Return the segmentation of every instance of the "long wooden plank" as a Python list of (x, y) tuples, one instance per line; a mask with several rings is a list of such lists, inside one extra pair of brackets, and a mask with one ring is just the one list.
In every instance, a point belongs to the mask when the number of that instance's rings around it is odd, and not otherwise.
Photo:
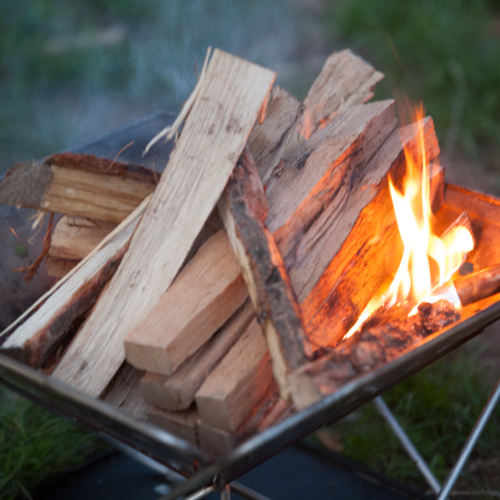
[(207, 342), (210, 338), (244, 302), (248, 296), (247, 288), (240, 272), (239, 266), (232, 253), (227, 235), (224, 230), (220, 230), (217, 234), (208, 239), (192, 259), (180, 273), (172, 285), (145, 317), (134, 326), (124, 340), (126, 360), (137, 368), (164, 375), (172, 375), (181, 364)]
[(0, 202), (3, 203), (65, 214), (118, 223), (125, 219), (143, 200), (155, 190), (160, 177), (148, 168), (97, 158), (91, 155), (68, 153), (60, 153), (49, 157), (41, 162), (32, 161), (18, 164), (8, 172), (4, 180), (0, 185)]
[(275, 77), (273, 72), (220, 51), (216, 50), (211, 60), (197, 98), (186, 121), (181, 135), (146, 213), (144, 223), (140, 224), (131, 241), (130, 248), (110, 285), (102, 296), (82, 330), (55, 371), (53, 377), (92, 396), (99, 396), (124, 360), (123, 339), (131, 328), (149, 312), (169, 287), (222, 192), (251, 131), (263, 102), (266, 98)]
[(272, 373), (271, 362), (265, 340), (258, 322), (254, 319), (243, 334), (218, 366), (210, 375), (195, 396), (198, 412), (203, 423), (230, 432), (234, 432), (261, 399), (276, 386)]
[(226, 323), (222, 328), (195, 353), (190, 357), (170, 376), (166, 376), (153, 373), (146, 373), (141, 381), (143, 398), (151, 404), (167, 410), (178, 411), (187, 409), (193, 402), (196, 393), (208, 376), (232, 347), (246, 327), (255, 315), (251, 302), (247, 301)]

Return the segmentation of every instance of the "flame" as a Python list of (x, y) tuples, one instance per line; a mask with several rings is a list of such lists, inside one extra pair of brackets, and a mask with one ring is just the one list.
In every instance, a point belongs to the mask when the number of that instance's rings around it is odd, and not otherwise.
[(12, 227), (10, 228), (11, 230), (19, 241), (20, 241), (20, 240), (17, 234)]
[[(409, 300), (418, 304), (424, 300), (433, 302), (440, 299), (432, 298), (432, 291), (446, 284), (464, 261), (468, 252), (472, 250), (474, 245), (473, 238), (468, 229), (463, 226), (456, 226), (440, 239), (433, 231), (432, 226), (433, 217), (431, 208), (429, 174), (430, 167), (426, 157), (424, 134), (424, 111), (421, 105), (414, 114), (414, 120), (418, 129), (418, 147), (415, 155), (409, 147), (404, 147), (407, 170), (403, 183), (403, 192), (398, 190), (389, 178), (389, 188), (395, 212), (398, 227), (404, 246), (404, 252), (397, 272), (388, 290), (376, 294), (368, 304), (356, 322), (343, 338), (348, 338), (381, 306), (391, 307)], [(437, 263), (438, 276), (431, 275), (431, 259)], [(416, 306), (409, 315), (416, 314)]]

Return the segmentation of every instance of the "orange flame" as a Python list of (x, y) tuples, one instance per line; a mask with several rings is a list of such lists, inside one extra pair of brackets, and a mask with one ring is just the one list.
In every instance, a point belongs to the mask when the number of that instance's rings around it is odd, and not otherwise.
[(20, 241), (20, 240), (17, 234), (12, 227), (10, 228), (11, 230), (19, 241)]
[[(397, 272), (394, 279), (386, 292), (375, 295), (368, 304), (354, 325), (343, 338), (348, 338), (357, 331), (364, 321), (370, 317), (373, 312), (383, 305), (390, 307), (409, 299), (418, 304), (432, 295), (432, 290), (446, 283), (465, 260), (467, 253), (473, 249), (474, 244), (472, 234), (463, 226), (457, 226), (442, 238), (438, 237), (432, 230), (432, 216), (429, 179), (429, 166), (426, 156), (423, 119), (425, 115), (421, 106), (416, 110), (415, 118), (418, 123), (418, 148), (416, 159), (409, 148), (404, 147), (407, 169), (403, 184), (403, 193), (398, 190), (389, 178), (389, 188), (395, 212), (398, 227), (404, 246), (404, 252)], [(437, 277), (431, 276), (430, 259), (434, 260), (439, 270)], [(410, 314), (417, 312), (415, 308)]]

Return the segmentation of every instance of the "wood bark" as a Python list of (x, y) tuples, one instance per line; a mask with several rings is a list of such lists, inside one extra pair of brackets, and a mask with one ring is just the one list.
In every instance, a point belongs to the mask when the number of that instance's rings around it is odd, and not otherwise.
[(254, 319), (226, 356), (209, 376), (196, 394), (195, 399), (199, 414), (203, 423), (230, 432), (235, 432), (239, 426), (263, 397), (276, 386), (272, 374), (271, 361), (264, 337), (258, 322)]
[(68, 152), (50, 156), (41, 162), (33, 161), (17, 164), (7, 174), (0, 186), (0, 203), (27, 207), (47, 211), (118, 223), (125, 219), (143, 200), (155, 190), (159, 176), (149, 169), (143, 167), (97, 158), (92, 155), (76, 154)]
[[(346, 333), (386, 278), (396, 272), (403, 251), (388, 186), (389, 175), (398, 187), (407, 169), (402, 143), (412, 152), (419, 151), (417, 125), (411, 125), (392, 134), (363, 171), (363, 175), (357, 185), (358, 196), (348, 198), (337, 213), (326, 210), (316, 223), (321, 229), (321, 240), (303, 241), (308, 257), (307, 265), (301, 264), (303, 274), (313, 273), (312, 264), (324, 251), (328, 256), (329, 264), (301, 305), (306, 331), (313, 344), (319, 348), (335, 345)], [(428, 117), (424, 122), (424, 132), (427, 158), (433, 160), (440, 152), (432, 120)]]
[(196, 393), (203, 383), (231, 348), (255, 315), (252, 304), (248, 300), (226, 323), (222, 328), (195, 353), (187, 359), (182, 364), (172, 375), (168, 376), (147, 372), (141, 381), (143, 399), (151, 404), (167, 410), (178, 411), (187, 409), (193, 402)]
[(250, 152), (246, 149), (239, 161), (219, 203), (220, 214), (228, 233), (232, 248), (240, 264), (257, 315), (260, 319), (272, 355), (274, 375), (282, 391), (282, 395), (286, 400), (286, 375), (306, 361), (307, 346), (305, 341), (299, 307), (280, 253), (272, 235), (263, 222), (267, 214), (267, 202), (257, 170)]
[(219, 197), (248, 138), (261, 106), (276, 76), (273, 72), (217, 50), (213, 55), (197, 97), (164, 173), (148, 207), (144, 223), (140, 224), (131, 241), (130, 247), (110, 285), (102, 296), (88, 320), (52, 376), (65, 383), (92, 396), (99, 396), (124, 360), (123, 340), (131, 328), (148, 314), (171, 284)]

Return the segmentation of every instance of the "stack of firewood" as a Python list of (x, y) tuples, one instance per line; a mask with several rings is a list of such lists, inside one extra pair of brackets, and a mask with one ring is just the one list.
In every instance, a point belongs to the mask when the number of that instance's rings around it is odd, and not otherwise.
[[(142, 167), (67, 153), (15, 166), (0, 187), (0, 202), (63, 214), (51, 236), (46, 268), (61, 280), (3, 336), (2, 351), (50, 374), (55, 379), (171, 431), (215, 455), (224, 453), (245, 437), (266, 428), (324, 396), (325, 390), (318, 380), (318, 361), (323, 364), (334, 387), (364, 371), (331, 358), (330, 349), (339, 342), (385, 279), (397, 268), (402, 250), (388, 189), (389, 174), (397, 185), (405, 174), (404, 146), (410, 151), (418, 147), (416, 126), (397, 129), (393, 100), (364, 104), (383, 75), (348, 50), (330, 55), (303, 104), (280, 87), (272, 87), (274, 72), (216, 50), (183, 111), (184, 125), (162, 176)], [(431, 118), (424, 119), (426, 156), (432, 161), (440, 153)], [(430, 192), (437, 210), (442, 202), (443, 169), (433, 169)]]

